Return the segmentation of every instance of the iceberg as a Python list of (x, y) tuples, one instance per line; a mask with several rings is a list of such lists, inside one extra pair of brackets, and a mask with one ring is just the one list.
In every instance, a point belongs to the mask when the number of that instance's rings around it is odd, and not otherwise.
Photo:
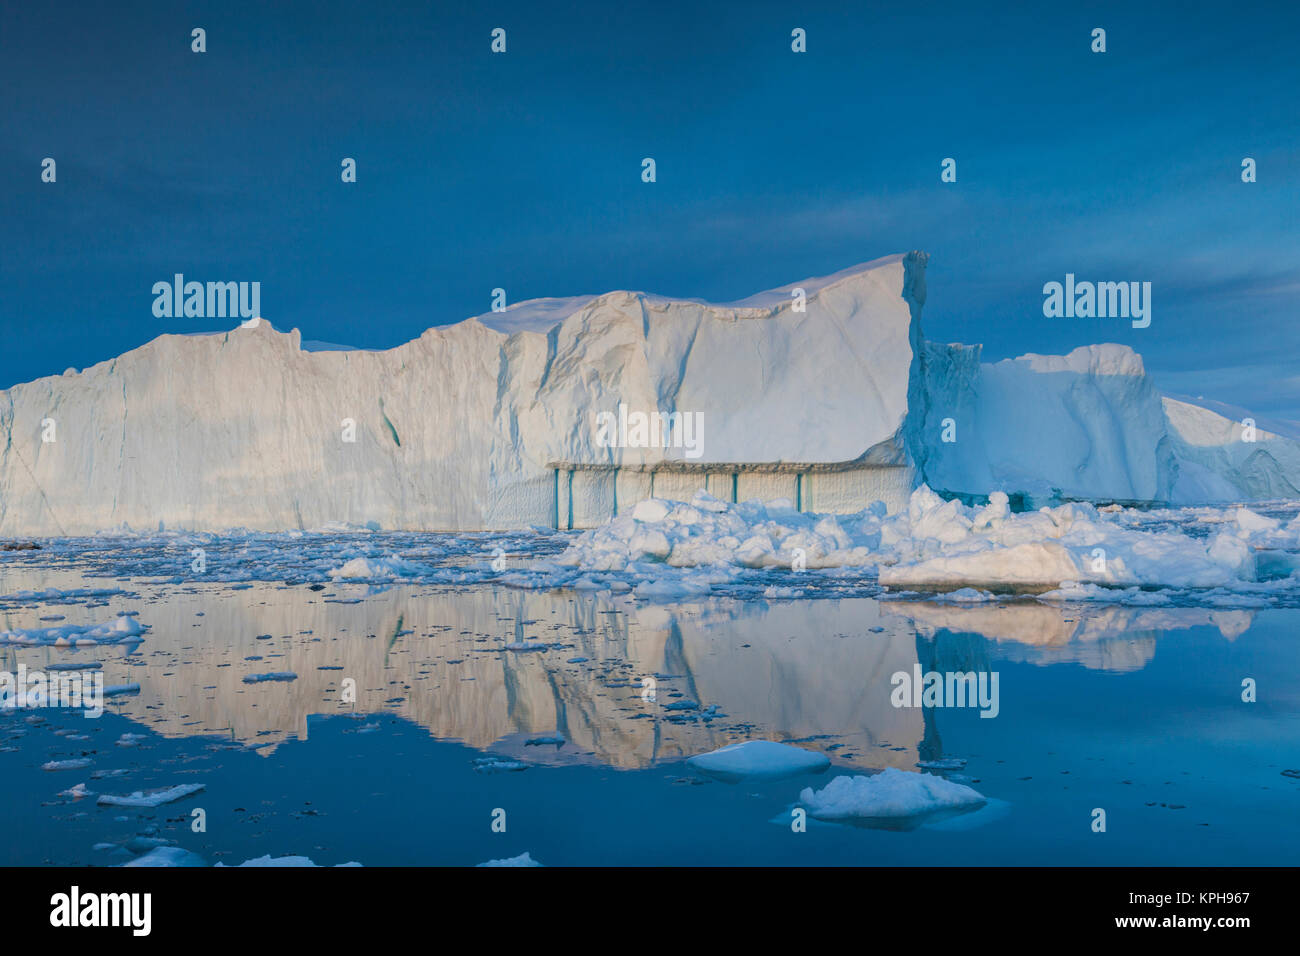
[[(928, 256), (910, 251), (722, 304), (627, 291), (520, 303), (504, 311), (429, 329), (416, 339), (388, 350), (318, 349), (264, 321), (204, 335), (169, 334), (85, 370), (12, 386), (0, 394), (0, 537), (63, 536), (153, 530), (300, 532), (315, 529), (438, 531), (590, 528), (626, 519), (654, 525), (656, 511), (705, 491), (715, 503), (785, 502), (796, 513), (848, 514), (879, 502), (890, 515), (908, 508), (911, 493), (922, 485), (971, 505), (1002, 491), (1017, 508), (1077, 500), (1095, 503), (1199, 503), (1298, 495), (1300, 443), (1160, 394), (1135, 351), (1117, 344), (1088, 345), (1063, 356), (1032, 355), (983, 364), (980, 346), (926, 342), (921, 328)], [(406, 580), (425, 569), (390, 554), (353, 555), (328, 571), (336, 581)], [(687, 419), (700, 422), (698, 447), (689, 450), (653, 437)], [(620, 426), (613, 444), (597, 423), (629, 411), (652, 423), (648, 437)], [(759, 539), (742, 550), (751, 566), (772, 560)], [(666, 560), (665, 542), (648, 530), (641, 551)]]

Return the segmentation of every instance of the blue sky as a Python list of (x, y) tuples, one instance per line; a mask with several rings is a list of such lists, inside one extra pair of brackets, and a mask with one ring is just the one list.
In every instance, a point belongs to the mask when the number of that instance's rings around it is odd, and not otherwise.
[[(1300, 10), (1294, 3), (1042, 4), (710, 2), (530, 3), (222, 3), (6, 4), (0, 15), (0, 334), (0, 387), (107, 359), (163, 333), (225, 329), (230, 320), (155, 318), (151, 285), (182, 271), (189, 279), (261, 281), (263, 315), (312, 339), (384, 348), (490, 308), (491, 289), (505, 287), (509, 300), (633, 289), (723, 301), (915, 247), (931, 252), (925, 335), (941, 341), (981, 342), (992, 359), (1113, 340), (1134, 346), (1165, 390), (1228, 401), (1262, 418), (1300, 419), (1300, 108)], [(1041, 286), (1070, 272), (1082, 279), (1151, 281), (1154, 321), (1141, 331), (1118, 319), (1045, 319)], [(340, 182), (342, 157), (358, 159), (358, 183)], [(958, 182), (940, 183), (942, 158), (958, 159)], [(489, 52), (492, 28), (507, 29), (507, 54)], [(40, 161), (57, 159), (58, 183), (40, 182)], [(190, 52), (192, 27), (206, 28), (208, 52)], [(1240, 182), (1244, 156), (1258, 161), (1258, 183)], [(790, 52), (792, 28), (807, 30), (808, 53)], [(1107, 29), (1107, 53), (1089, 51), (1094, 26)], [(656, 158), (658, 182), (640, 182), (644, 156)]]

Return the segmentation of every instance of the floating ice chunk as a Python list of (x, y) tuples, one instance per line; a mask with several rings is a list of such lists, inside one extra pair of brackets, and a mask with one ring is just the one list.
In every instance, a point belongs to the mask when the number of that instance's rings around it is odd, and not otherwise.
[(82, 626), (68, 625), (58, 627), (19, 629), (0, 631), (0, 644), (14, 644), (32, 646), (65, 646), (126, 643), (138, 643), (148, 627), (139, 623), (135, 616), (123, 616), (102, 624)]
[(108, 697), (139, 694), (142, 686), (138, 683), (127, 683), (129, 684), (110, 685), (103, 688), (103, 696)]
[(145, 791), (137, 791), (128, 795), (101, 794), (98, 798), (98, 804), (107, 805), (146, 808), (153, 808), (177, 801), (205, 789), (205, 784), (182, 784), (167, 788), (161, 788)]
[(508, 772), (518, 772), (528, 769), (528, 765), (522, 762), (494, 756), (476, 758), (473, 762), (473, 768), (476, 772), (485, 773)]
[(339, 580), (385, 580), (397, 578), (418, 576), (426, 570), (422, 566), (405, 560), (394, 554), (384, 557), (358, 557), (350, 560), (340, 567), (327, 572), (330, 577)]
[(822, 772), (830, 766), (830, 760), (823, 754), (787, 744), (763, 740), (754, 740), (730, 745), (708, 753), (695, 756), (686, 761), (693, 768), (728, 782), (734, 782), (747, 779), (764, 780), (780, 779), (805, 773)]
[(970, 787), (952, 782), (935, 775), (889, 768), (878, 774), (867, 776), (838, 776), (819, 792), (807, 787), (800, 793), (800, 801), (815, 819), (838, 821), (900, 820), (919, 817), (940, 811), (972, 809), (987, 802), (982, 795)]
[(180, 847), (172, 846), (159, 846), (140, 856), (121, 865), (125, 867), (206, 867), (207, 863), (199, 856)]
[(290, 682), (298, 679), (298, 675), (295, 672), (272, 672), (247, 675), (243, 677), (242, 682), (248, 684), (267, 682)]
[(923, 769), (938, 770), (960, 770), (964, 768), (967, 762), (964, 758), (939, 758), (939, 759), (919, 761), (917, 765)]
[(540, 867), (542, 864), (532, 859), (528, 851), (518, 856), (510, 858), (495, 859), (476, 865), (479, 867)]
[(82, 758), (76, 758), (46, 762), (41, 769), (47, 771), (58, 771), (82, 769), (90, 766), (93, 762), (91, 758), (84, 757)]

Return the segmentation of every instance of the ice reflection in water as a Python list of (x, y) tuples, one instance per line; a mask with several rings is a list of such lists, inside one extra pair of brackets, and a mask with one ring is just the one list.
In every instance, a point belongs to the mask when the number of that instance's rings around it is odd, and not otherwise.
[[(71, 659), (103, 660), (106, 684), (140, 683), (140, 695), (111, 701), (108, 707), (168, 737), (220, 734), (268, 752), (287, 737), (307, 738), (309, 715), (383, 712), (400, 715), (442, 738), (538, 764), (588, 763), (640, 769), (750, 738), (793, 740), (825, 752), (841, 767), (907, 767), (943, 756), (934, 709), (892, 706), (891, 676), (920, 664), (923, 671), (990, 671), (1001, 661), (1081, 664), (1087, 668), (1119, 672), (1142, 669), (1166, 632), (1209, 625), (1231, 640), (1250, 628), (1253, 612), (1053, 605), (1030, 601), (970, 606), (861, 599), (775, 602), (719, 598), (668, 606), (647, 605), (625, 597), (480, 587), (462, 591), (426, 586), (283, 586), (258, 583), (236, 591), (228, 586), (123, 584), (132, 593), (63, 606), (37, 602), (9, 602), (0, 614), (0, 630), (43, 626), (40, 617), (60, 612), (70, 624), (105, 621), (121, 610), (135, 610), (152, 629), (138, 649), (0, 647), (0, 669), (36, 668)], [(104, 585), (102, 580), (77, 581), (67, 572), (18, 585), (10, 574), (6, 589)], [(293, 682), (244, 683), (248, 675), (286, 671), (299, 675)], [(508, 651), (505, 644), (549, 644), (542, 651)], [(343, 699), (348, 680), (355, 682), (356, 705)]]

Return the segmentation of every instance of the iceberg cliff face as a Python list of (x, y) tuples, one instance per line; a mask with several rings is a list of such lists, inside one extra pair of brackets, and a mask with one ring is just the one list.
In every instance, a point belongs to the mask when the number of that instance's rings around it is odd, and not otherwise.
[[(0, 392), (0, 535), (63, 535), (121, 528), (296, 530), (343, 524), (410, 530), (464, 530), (593, 526), (650, 498), (691, 500), (700, 487), (723, 501), (788, 499), (799, 511), (854, 512), (879, 499), (896, 512), (920, 482), (949, 494), (983, 497), (999, 490), (1033, 503), (1069, 497), (1097, 501), (1186, 503), (1300, 495), (1300, 443), (1261, 431), (1248, 437), (1241, 424), (1159, 394), (1135, 352), (1121, 345), (1087, 346), (1064, 356), (1031, 355), (991, 364), (980, 362), (980, 347), (926, 343), (921, 332), (926, 256), (914, 251), (722, 305), (629, 292), (520, 303), (503, 312), (436, 329), (392, 350), (304, 349), (299, 332), (280, 333), (263, 321), (222, 334), (163, 336), (112, 361)], [(602, 433), (600, 415), (687, 415), (695, 425), (691, 450)]]
[(934, 489), (980, 495), (997, 489), (1035, 500), (1070, 498), (1141, 502), (1169, 500), (1177, 469), (1159, 393), (1146, 374), (1140, 357), (1124, 345), (1095, 345), (1078, 348), (1065, 356), (1028, 355), (992, 364), (979, 364), (978, 347), (931, 345), (925, 356), (929, 398), (925, 426), (925, 478)]
[(926, 344), (922, 359), (925, 403), (914, 408), (922, 436), (911, 446), (923, 481), (944, 493), (978, 497), (1000, 490), (1035, 505), (1069, 499), (1099, 502), (1187, 504), (1234, 502), (1300, 496), (1300, 443), (1226, 418), (1210, 410), (1162, 396), (1146, 373), (1140, 356), (1127, 346), (1108, 344), (1081, 347), (1064, 356), (1027, 355), (991, 364), (980, 362), (980, 346)]
[(699, 462), (833, 462), (859, 458), (902, 467), (909, 392), (917, 388), (918, 301), (924, 255), (893, 256), (802, 285), (803, 301), (786, 287), (725, 307), (619, 291), (587, 300), (548, 300), (550, 316), (567, 315), (545, 333), (524, 330), (508, 335), (473, 319), (428, 331), (415, 340), (388, 351), (303, 351), (299, 332), (279, 333), (264, 321), (223, 334), (164, 337), (85, 371), (19, 385), (0, 394), (0, 535), (75, 534), (113, 528), (308, 529), (339, 522), (416, 530), (502, 529), (557, 522), (560, 476), (551, 463), (640, 466), (683, 455), (680, 448), (607, 446), (599, 440), (596, 415), (619, 410), (700, 415)]
[(1271, 498), (1300, 498), (1300, 442), (1256, 428), (1252, 433), (1243, 422), (1229, 419), (1202, 407), (1166, 397), (1163, 402), (1171, 443), (1179, 462), (1179, 471), (1173, 497), (1178, 502), (1235, 501)]

